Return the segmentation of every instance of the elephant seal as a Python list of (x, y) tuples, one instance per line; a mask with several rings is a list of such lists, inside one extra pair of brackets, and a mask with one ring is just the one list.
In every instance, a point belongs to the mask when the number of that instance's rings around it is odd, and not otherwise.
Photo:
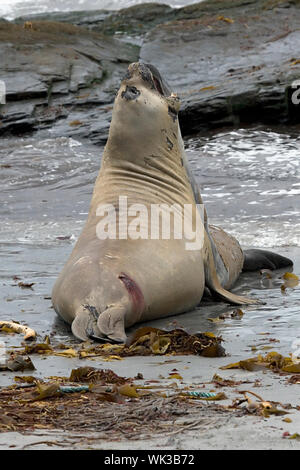
[[(172, 93), (156, 68), (149, 64), (133, 63), (129, 67), (115, 99), (108, 140), (104, 150), (100, 171), (95, 184), (87, 221), (78, 240), (53, 289), (52, 300), (55, 311), (67, 322), (71, 324), (72, 333), (81, 340), (93, 339), (101, 341), (126, 342), (125, 329), (137, 323), (184, 312), (192, 309), (200, 303), (206, 286), (214, 296), (233, 304), (254, 304), (258, 301), (233, 294), (227, 290), (231, 288), (242, 271), (244, 263), (244, 254), (238, 242), (220, 228), (209, 226), (199, 190), (189, 170), (178, 121), (179, 99)], [(175, 209), (169, 213), (172, 227), (166, 237), (159, 226), (154, 236), (145, 237), (144, 228), (149, 223), (155, 230), (170, 207)], [(190, 223), (189, 229), (180, 238), (175, 224), (177, 215), (182, 216), (182, 207), (190, 208), (186, 218)], [(255, 249), (247, 258), (248, 265), (255, 265), (257, 254)], [(158, 219), (152, 219), (151, 208), (159, 206), (161, 211)], [(120, 206), (120, 198), (130, 209), (125, 213)], [(272, 254), (274, 259), (278, 259), (278, 255)], [(132, 233), (129, 238), (128, 226)], [(187, 249), (188, 242), (193, 248)]]

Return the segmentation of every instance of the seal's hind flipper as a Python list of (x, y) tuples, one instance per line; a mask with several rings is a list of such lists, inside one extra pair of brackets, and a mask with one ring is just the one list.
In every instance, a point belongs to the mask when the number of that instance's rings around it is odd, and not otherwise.
[(293, 265), (293, 262), (289, 259), (276, 253), (264, 250), (258, 249), (250, 249), (248, 250), (244, 250), (244, 258), (243, 271), (256, 271), (262, 269), (268, 269), (273, 270), (282, 268)]
[(111, 305), (99, 315), (97, 322), (97, 327), (99, 331), (101, 336), (104, 335), (107, 339), (116, 343), (126, 343), (127, 337), (125, 331), (125, 315), (127, 310), (124, 305)]
[(71, 325), (71, 329), (74, 336), (78, 339), (82, 341), (86, 341), (89, 339), (86, 332), (86, 328), (88, 323), (88, 318), (85, 312), (79, 312), (81, 313), (77, 314), (73, 321)]
[(102, 336), (97, 326), (97, 320), (99, 315), (95, 308), (96, 307), (86, 306), (82, 306), (76, 314), (71, 326), (71, 329), (74, 336), (83, 341), (87, 341), (89, 339), (93, 339), (97, 340)]
[(99, 314), (96, 309), (96, 308), (89, 305), (81, 306), (73, 321), (71, 327), (74, 336), (83, 341), (92, 340), (105, 343), (125, 343), (127, 338), (125, 333), (124, 322), (126, 310), (124, 306), (120, 305), (111, 306)]
[(224, 301), (236, 305), (242, 305), (261, 304), (262, 302), (258, 300), (254, 299), (250, 299), (246, 297), (237, 295), (224, 289), (221, 285), (217, 273), (213, 253), (208, 235), (206, 234), (207, 239), (205, 245), (207, 249), (206, 253), (207, 257), (205, 261), (205, 279), (206, 285), (210, 290), (213, 295), (215, 295)]

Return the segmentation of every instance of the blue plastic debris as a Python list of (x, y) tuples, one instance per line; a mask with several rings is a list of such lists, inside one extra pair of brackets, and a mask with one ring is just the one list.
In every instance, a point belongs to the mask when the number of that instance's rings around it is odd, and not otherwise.
[(89, 386), (87, 385), (81, 385), (79, 386), (60, 386), (59, 389), (62, 393), (69, 393), (84, 392), (89, 391)]

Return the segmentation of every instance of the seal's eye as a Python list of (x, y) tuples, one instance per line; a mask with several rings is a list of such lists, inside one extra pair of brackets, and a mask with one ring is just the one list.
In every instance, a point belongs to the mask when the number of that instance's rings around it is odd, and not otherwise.
[(128, 89), (132, 94), (139, 95), (140, 93), (138, 89), (136, 87), (132, 86), (130, 87), (128, 87)]
[(126, 90), (121, 93), (121, 97), (126, 99), (127, 100), (133, 100), (138, 98), (140, 94), (140, 92), (136, 87), (132, 86), (126, 86)]

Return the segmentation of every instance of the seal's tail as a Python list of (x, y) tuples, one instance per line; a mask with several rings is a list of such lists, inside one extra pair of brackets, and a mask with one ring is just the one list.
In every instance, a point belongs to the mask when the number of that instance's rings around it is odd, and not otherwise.
[(256, 271), (262, 269), (268, 269), (273, 270), (282, 268), (293, 265), (293, 262), (289, 259), (279, 254), (264, 250), (258, 249), (250, 249), (248, 250), (244, 250), (244, 258), (243, 271)]

